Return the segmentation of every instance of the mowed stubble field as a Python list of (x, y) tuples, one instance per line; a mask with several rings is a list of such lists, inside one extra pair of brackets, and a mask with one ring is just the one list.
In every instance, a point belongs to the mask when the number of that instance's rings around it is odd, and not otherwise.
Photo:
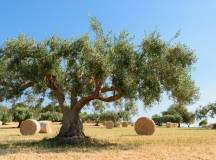
[(106, 129), (102, 126), (96, 127), (91, 124), (85, 124), (84, 128), (86, 135), (103, 141), (96, 144), (84, 146), (60, 145), (53, 145), (52, 143), (41, 141), (42, 139), (54, 137), (58, 132), (60, 125), (56, 124), (54, 126), (54, 132), (51, 134), (39, 134), (32, 136), (21, 136), (18, 128), (14, 128), (17, 124), (13, 123), (11, 124), (0, 128), (0, 159), (3, 160), (84, 160), (127, 160), (131, 159), (148, 160), (212, 160), (216, 159), (216, 130), (179, 128), (157, 128), (155, 134), (152, 136), (141, 136), (137, 135), (132, 127), (122, 128)]

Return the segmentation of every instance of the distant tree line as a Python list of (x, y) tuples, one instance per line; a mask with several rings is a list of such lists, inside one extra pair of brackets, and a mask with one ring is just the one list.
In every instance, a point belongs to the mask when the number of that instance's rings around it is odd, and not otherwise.
[(163, 123), (171, 122), (174, 123), (178, 123), (178, 127), (181, 127), (181, 123), (187, 124), (188, 128), (193, 122), (194, 124), (195, 118), (195, 114), (191, 112), (190, 113), (184, 105), (176, 104), (172, 104), (167, 110), (167, 111), (162, 112), (162, 115), (153, 115), (152, 118), (154, 121), (156, 125), (162, 126)]
[[(60, 108), (55, 104), (47, 104), (49, 105), (43, 107), (41, 106), (30, 107), (26, 102), (21, 103), (13, 104), (11, 108), (5, 107), (7, 106), (0, 105), (0, 121), (2, 121), (4, 126), (7, 122), (15, 121), (13, 122), (18, 122), (18, 128), (22, 122), (22, 121), (32, 118), (38, 120), (49, 120), (55, 122), (61, 122), (63, 117), (63, 115)], [(84, 122), (88, 122), (95, 123), (96, 126), (98, 126), (100, 122), (107, 121), (113, 121), (114, 123), (122, 121), (125, 121), (130, 122), (133, 115), (137, 114), (137, 107), (136, 107), (134, 102), (125, 102), (120, 104), (114, 104), (115, 110), (105, 110), (105, 108), (104, 104), (98, 101), (95, 101), (92, 105), (91, 111), (87, 113), (88, 112), (81, 112), (80, 115), (80, 119)]]

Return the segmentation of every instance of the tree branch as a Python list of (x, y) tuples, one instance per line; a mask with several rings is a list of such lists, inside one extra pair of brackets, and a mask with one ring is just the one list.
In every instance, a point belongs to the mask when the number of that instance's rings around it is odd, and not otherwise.
[(99, 95), (101, 91), (101, 87), (102, 83), (98, 80), (95, 80), (95, 90), (94, 94), (95, 96), (99, 96)]
[(113, 86), (109, 87), (105, 87), (101, 88), (101, 93), (103, 93), (111, 91), (115, 91), (117, 89)]
[(120, 95), (115, 95), (108, 97), (104, 97), (100, 96), (96, 99), (98, 99), (105, 102), (112, 102), (118, 100), (123, 96)]
[(73, 107), (72, 110), (74, 110), (78, 112), (83, 108), (85, 104), (89, 103), (90, 101), (95, 99), (95, 95), (94, 94), (86, 97), (82, 97)]
[[(31, 81), (27, 81), (20, 84), (17, 84), (13, 86), (9, 85), (9, 86), (10, 87), (6, 86), (6, 90), (4, 94), (4, 96), (7, 98), (5, 99), (10, 99), (14, 97), (15, 95), (19, 95), (19, 93), (20, 93), (27, 89), (28, 88), (33, 86), (33, 82)], [(1, 82), (0, 86), (2, 83), (3, 87), (5, 85), (7, 85), (5, 81), (5, 84)], [(0, 101), (4, 100), (2, 99), (4, 98), (0, 98), (1, 99)]]
[(62, 109), (63, 111), (66, 107), (64, 106), (65, 98), (65, 97), (63, 93), (61, 92), (60, 87), (57, 81), (55, 76), (53, 75), (47, 75), (45, 76), (45, 80), (46, 82), (48, 87), (52, 90), (54, 95), (57, 99), (59, 103), (59, 105)]

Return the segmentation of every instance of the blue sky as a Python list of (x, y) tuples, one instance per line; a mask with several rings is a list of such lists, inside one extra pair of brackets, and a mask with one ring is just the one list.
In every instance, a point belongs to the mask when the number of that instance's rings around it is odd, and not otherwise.
[[(2, 44), (6, 39), (14, 37), (21, 33), (25, 33), (30, 36), (38, 40), (42, 40), (47, 38), (54, 33), (63, 38), (76, 37), (90, 31), (88, 20), (88, 16), (95, 16), (103, 25), (106, 30), (112, 30), (115, 34), (124, 29), (127, 29), (131, 34), (135, 35), (135, 40), (138, 44), (142, 39), (146, 32), (150, 32), (155, 30), (159, 31), (165, 40), (170, 40), (177, 31), (181, 29), (181, 36), (176, 40), (187, 44), (190, 48), (194, 50), (198, 58), (198, 60), (192, 73), (192, 77), (200, 88), (200, 100), (193, 105), (187, 107), (192, 110), (201, 105), (216, 101), (216, 86), (215, 82), (216, 78), (216, 53), (216, 1), (212, 0), (203, 1), (199, 0), (177, 0), (153, 0), (149, 1), (143, 0), (78, 0), (39, 0), (35, 1), (31, 0), (21, 0), (17, 1), (11, 0), (2, 0), (0, 3), (1, 8), (0, 13), (0, 44)], [(143, 110), (143, 105), (138, 101), (140, 115), (145, 115), (150, 116), (153, 114), (158, 113), (166, 109), (171, 103), (172, 103), (165, 95), (161, 104), (156, 104), (152, 109), (145, 112)]]

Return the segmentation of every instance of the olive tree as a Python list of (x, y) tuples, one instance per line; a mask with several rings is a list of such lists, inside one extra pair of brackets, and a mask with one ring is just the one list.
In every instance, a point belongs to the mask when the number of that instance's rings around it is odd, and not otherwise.
[(22, 35), (6, 41), (0, 50), (0, 97), (1, 101), (28, 94), (31, 90), (33, 94), (49, 95), (58, 101), (58, 104), (62, 111), (63, 115), (63, 119), (62, 126), (57, 137), (73, 139), (75, 137), (83, 138), (84, 136), (82, 124), (79, 118), (79, 114), (83, 107), (89, 104), (91, 101), (98, 100), (105, 102), (114, 102), (121, 99), (127, 99), (142, 100), (145, 106), (149, 106), (155, 102), (160, 101), (161, 94), (166, 91), (173, 100), (183, 103), (189, 103), (195, 100), (197, 93), (197, 89), (191, 79), (190, 71), (193, 64), (196, 60), (193, 51), (184, 45), (179, 43), (175, 44), (171, 42), (162, 40), (158, 32), (154, 32), (144, 37), (142, 42), (138, 45), (135, 44), (133, 39), (126, 31), (120, 32), (118, 36), (112, 34), (112, 32), (104, 33), (100, 23), (94, 18), (90, 18), (91, 27), (96, 36), (91, 36), (87, 34), (78, 38), (70, 40), (65, 40), (54, 36), (45, 41), (37, 42), (32, 39)]
[(216, 114), (216, 102), (212, 103), (210, 103), (204, 106), (200, 106), (196, 111), (196, 118), (199, 119), (207, 119), (208, 115), (209, 116), (212, 118), (214, 118)]

